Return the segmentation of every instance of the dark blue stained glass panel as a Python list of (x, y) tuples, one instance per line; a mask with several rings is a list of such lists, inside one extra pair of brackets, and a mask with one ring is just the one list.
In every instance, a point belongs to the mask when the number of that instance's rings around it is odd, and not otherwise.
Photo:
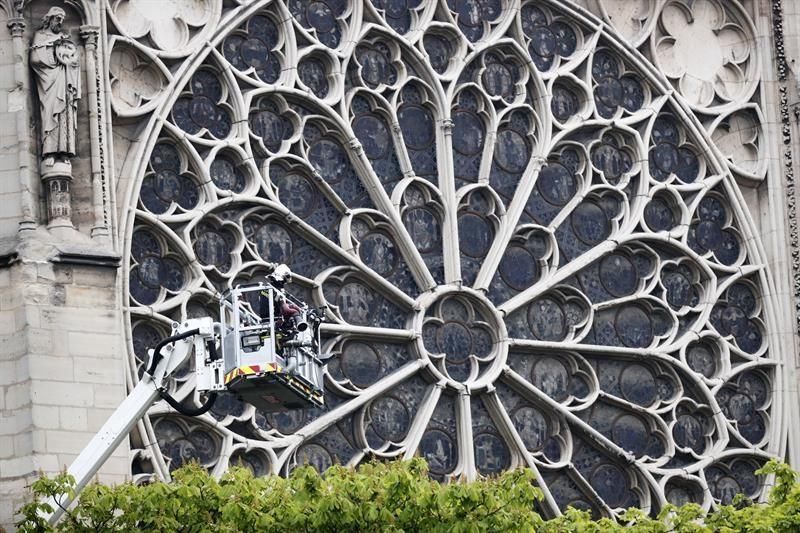
[(304, 28), (314, 30), (318, 39), (326, 46), (330, 48), (337, 48), (341, 43), (343, 31), (343, 24), (341, 20), (346, 8), (346, 3), (340, 0), (288, 0), (287, 5), (291, 13)]
[(483, 475), (498, 475), (509, 468), (511, 464), (511, 453), (504, 439), (495, 425), (481, 396), (473, 396), (470, 404), (472, 423), (474, 460), (478, 471)]
[(361, 388), (365, 388), (376, 382), (384, 373), (382, 362), (382, 358), (376, 348), (362, 342), (352, 342), (344, 346), (337, 362), (336, 369), (340, 370), (341, 374), (355, 386)]
[(452, 111), (453, 129), (452, 137), (455, 175), (457, 189), (467, 183), (474, 183), (478, 181), (486, 134), (486, 126), (482, 118), (477, 112), (479, 99), (474, 93), (464, 91), (459, 97), (459, 105)]
[(210, 226), (203, 227), (198, 226), (194, 240), (193, 247), (198, 260), (201, 264), (215, 267), (222, 271), (226, 271), (230, 269), (231, 263), (231, 255), (233, 247), (235, 243), (233, 236), (227, 232), (219, 231)]
[(640, 412), (627, 411), (609, 402), (598, 401), (589, 409), (579, 415), (594, 429), (609, 439), (622, 449), (632, 454), (638, 458), (647, 455), (651, 457), (659, 457), (665, 453), (665, 445), (662, 439), (655, 432), (650, 429), (652, 423), (647, 420), (650, 415)]
[(562, 304), (553, 298), (545, 297), (530, 304), (528, 308), (527, 315), (529, 327), (535, 338), (545, 341), (560, 341), (564, 339), (568, 332), (568, 326), (566, 312)]
[(597, 245), (610, 235), (610, 220), (607, 212), (597, 202), (587, 201), (578, 205), (573, 212), (571, 217), (572, 227), (576, 237), (586, 244), (591, 245)]
[(754, 307), (749, 307), (748, 302), (743, 302), (735, 297), (735, 292), (733, 299), (724, 294), (712, 309), (710, 317), (710, 322), (719, 333), (724, 336), (731, 336), (735, 341), (737, 346), (747, 353), (757, 353), (763, 345), (763, 335), (761, 326), (754, 320)]
[(579, 112), (582, 106), (582, 98), (576, 90), (564, 84), (558, 83), (554, 83), (552, 91), (552, 97), (550, 107), (554, 117), (561, 122), (564, 122)]
[(656, 370), (648, 365), (634, 362), (608, 360), (610, 359), (592, 358), (591, 362), (596, 371), (601, 390), (607, 393), (642, 407), (651, 407), (658, 401), (665, 401), (671, 398), (671, 391), (675, 386), (667, 387), (661, 386), (665, 377), (658, 377)]
[(764, 411), (771, 396), (770, 388), (764, 375), (758, 372), (752, 371), (739, 374), (717, 392), (716, 398), (727, 419), (734, 423), (740, 434), (752, 444), (760, 444), (766, 436), (767, 425)]
[(290, 121), (282, 115), (273, 106), (269, 105), (261, 109), (251, 109), (248, 119), (249, 126), (254, 135), (258, 137), (266, 148), (272, 152), (276, 152), (280, 148), (283, 141), (289, 139), (293, 133), (293, 127)]
[(165, 140), (155, 145), (150, 157), (150, 164), (154, 171), (169, 170), (175, 173), (179, 173), (181, 169), (181, 161), (177, 150), (169, 140)]
[(346, 151), (340, 142), (329, 137), (315, 138), (314, 132), (308, 132), (312, 138), (308, 151), (308, 159), (312, 166), (318, 171), (321, 176), (333, 189), (344, 203), (351, 208), (363, 207), (374, 208), (366, 189), (354, 169)]
[(637, 496), (631, 490), (627, 470), (581, 438), (575, 438), (573, 457), (573, 463), (580, 474), (598, 494), (606, 504), (613, 508), (619, 508), (637, 506), (639, 502)]
[(357, 71), (358, 79), (373, 90), (381, 85), (394, 85), (397, 81), (397, 71), (392, 63), (392, 54), (388, 47), (381, 43), (371, 46), (360, 46), (356, 49)]
[(453, 48), (449, 40), (442, 35), (434, 33), (427, 33), (423, 38), (423, 45), (425, 50), (428, 55), (429, 61), (433, 69), (440, 74), (444, 73), (449, 65), (450, 60), (453, 56)]
[(334, 464), (346, 464), (360, 448), (357, 444), (354, 433), (354, 424), (353, 414), (331, 426), (320, 434), (298, 448), (296, 454), (297, 465), (310, 464), (321, 472)]
[(630, 154), (625, 150), (619, 147), (617, 142), (610, 138), (604, 138), (603, 142), (594, 148), (591, 155), (593, 164), (604, 176), (609, 183), (613, 184), (617, 184), (624, 175), (631, 171), (633, 164)]
[(328, 96), (330, 85), (328, 80), (329, 70), (325, 62), (318, 58), (313, 56), (309, 56), (300, 60), (298, 64), (298, 74), (303, 84), (310, 88), (314, 95), (320, 98), (324, 98)]
[(232, 121), (229, 111), (220, 105), (223, 93), (221, 83), (210, 70), (198, 70), (191, 79), (187, 87), (187, 93), (177, 100), (172, 109), (172, 119), (179, 128), (190, 134), (198, 134), (205, 130), (218, 139), (227, 137), (232, 127)]
[(369, 428), (380, 441), (387, 442), (397, 443), (401, 442), (408, 432), (412, 418), (412, 414), (408, 409), (404, 403), (393, 396), (384, 396), (375, 400), (369, 406), (370, 422)]
[(565, 401), (568, 397), (570, 393), (569, 386), (571, 379), (571, 372), (565, 364), (566, 363), (553, 357), (543, 357), (537, 359), (533, 364), (530, 376), (530, 382), (545, 394), (554, 400), (560, 402)]
[(520, 180), (529, 163), (532, 151), (532, 146), (527, 134), (533, 124), (530, 116), (521, 112), (517, 112), (512, 115), (508, 124), (499, 128), (496, 137), (489, 181), (494, 190), (502, 197), (505, 205), (509, 205)]
[(218, 458), (221, 444), (218, 439), (213, 438), (208, 430), (202, 426), (191, 428), (182, 423), (167, 417), (158, 419), (153, 425), (158, 444), (171, 471), (191, 462), (196, 462), (206, 467), (212, 466)]
[[(510, 417), (513, 425), (527, 450), (532, 453), (542, 452), (552, 439), (556, 429), (551, 423), (551, 419), (548, 415), (548, 410), (532, 403), (522, 397), (512, 388), (501, 381), (497, 383), (497, 395), (501, 403)], [(560, 456), (560, 449), (556, 457), (549, 457), (558, 461)]]
[(667, 482), (664, 491), (666, 499), (670, 504), (680, 507), (688, 503), (695, 503), (699, 505), (703, 503), (703, 489), (698, 483), (681, 479), (676, 477)]
[(535, 284), (540, 279), (543, 259), (548, 256), (550, 247), (548, 235), (540, 231), (532, 231), (524, 240), (520, 237), (513, 238), (504, 251), (496, 273), (489, 287), (489, 299), (497, 304), (504, 302), (516, 294)]
[(604, 118), (612, 118), (620, 108), (632, 113), (641, 109), (644, 105), (646, 96), (644, 87), (639, 79), (632, 75), (626, 75), (618, 59), (607, 49), (600, 49), (594, 53), (592, 68), (592, 76), (595, 84), (594, 93), (595, 106), (599, 115)]
[(213, 417), (218, 420), (224, 420), (228, 415), (235, 418), (241, 416), (245, 411), (247, 404), (240, 400), (233, 394), (226, 392), (222, 392), (217, 395), (217, 399), (212, 407), (210, 412)]
[(395, 185), (403, 176), (395, 148), (394, 140), (391, 133), (391, 129), (385, 118), (375, 113), (365, 113), (357, 116), (353, 122), (353, 130), (363, 147), (365, 154), (369, 160), (373, 169), (383, 185), (388, 195), (391, 195)]
[(599, 276), (601, 283), (608, 293), (617, 298), (627, 296), (633, 293), (638, 285), (639, 275), (636, 266), (631, 259), (624, 255), (619, 253), (615, 253), (607, 256), (600, 261), (599, 268)]
[(444, 480), (445, 476), (453, 471), (457, 465), (459, 452), (458, 447), (454, 398), (448, 394), (442, 394), (437, 404), (428, 426), (422, 437), (419, 446), (419, 452), (428, 463), (430, 475), (433, 479)]
[(161, 255), (161, 245), (153, 234), (144, 229), (139, 229), (133, 233), (133, 237), (131, 237), (131, 254), (135, 260), (140, 261), (149, 255)]
[(502, 6), (500, 0), (448, 0), (447, 4), (453, 15), (459, 28), (462, 32), (470, 41), (474, 42), (480, 39), (484, 34), (484, 29), (485, 23), (495, 22), (499, 17), (502, 11)]
[(390, 27), (402, 35), (411, 29), (412, 20), (411, 11), (420, 6), (422, 0), (371, 0), (372, 4), (379, 10)]
[(689, 345), (686, 350), (686, 363), (692, 370), (708, 378), (712, 377), (717, 372), (717, 349), (711, 343), (705, 342), (698, 342)]
[(759, 491), (763, 482), (761, 477), (754, 473), (763, 466), (763, 459), (737, 457), (732, 459), (728, 459), (717, 462), (705, 470), (705, 474), (713, 499), (724, 505), (730, 505), (738, 494), (743, 494), (747, 497), (754, 497)]
[(654, 231), (669, 231), (675, 226), (680, 216), (670, 200), (666, 195), (657, 195), (645, 206), (644, 213), (644, 218), (645, 222), (650, 229)]
[(618, 311), (614, 324), (617, 334), (624, 345), (639, 348), (649, 346), (652, 342), (654, 338), (654, 327), (651, 318), (645, 310), (636, 306), (624, 306)]
[(414, 376), (370, 403), (365, 409), (365, 429), (364, 433), (369, 446), (374, 449), (380, 449), (390, 443), (400, 443), (407, 435), (413, 421), (418, 412), (428, 387), (424, 379), (418, 376)]
[(578, 40), (576, 32), (570, 25), (562, 21), (550, 22), (544, 12), (532, 3), (528, 3), (521, 9), (520, 16), (524, 36), (528, 42), (528, 50), (533, 62), (540, 71), (548, 71), (555, 63), (558, 58), (568, 58), (576, 51)]
[(667, 334), (675, 325), (674, 320), (662, 309), (649, 310), (635, 304), (628, 303), (599, 311), (595, 315), (591, 332), (583, 342), (602, 345), (621, 346), (632, 348), (643, 348), (651, 346), (657, 337)]
[(341, 214), (321, 191), (315, 182), (304, 173), (295, 171), (291, 172), (279, 166), (275, 166), (270, 170), (271, 180), (278, 190), (279, 199), (291, 212), (309, 224), (322, 234), (334, 242), (338, 241), (338, 230)]
[(225, 190), (229, 190), (236, 193), (240, 193), (245, 189), (247, 182), (245, 175), (242, 171), (230, 158), (223, 156), (218, 156), (211, 164), (209, 169), (211, 178), (215, 185), (219, 188)]
[[(567, 220), (561, 223), (556, 230), (556, 240), (564, 260), (570, 260), (580, 255), (608, 238), (611, 233), (611, 219), (616, 213), (618, 206), (602, 204), (593, 198), (584, 201), (576, 206)], [(609, 197), (612, 203), (614, 202), (613, 197)]]
[(368, 113), (364, 113), (356, 117), (353, 122), (353, 129), (360, 141), (367, 157), (372, 161), (380, 159), (385, 156), (391, 145), (391, 138), (390, 129), (384, 118), (376, 114)]
[(405, 325), (406, 312), (380, 294), (367, 282), (351, 276), (343, 282), (335, 282), (329, 279), (322, 285), (325, 297), (329, 303), (336, 305), (343, 319), (350, 324), (362, 326), (384, 327), (396, 329), (403, 329)]
[(582, 270), (577, 276), (579, 283), (578, 288), (594, 303), (599, 303), (622, 297), (629, 296), (635, 292), (639, 285), (639, 280), (647, 274), (649, 265), (637, 265), (635, 261), (626, 254), (615, 252), (604, 257)]
[(405, 145), (414, 171), (417, 176), (423, 177), (434, 183), (438, 183), (438, 173), (436, 151), (436, 124), (434, 115), (428, 108), (416, 103), (403, 104), (398, 111), (398, 117)]
[[(444, 279), (442, 243), (442, 223), (440, 215), (429, 206), (412, 204), (403, 214), (402, 221), (412, 240), (415, 244), (432, 276), (438, 283), (442, 283)], [(417, 197), (418, 192), (411, 190), (407, 190), (404, 196), (408, 199), (410, 197)], [(410, 202), (417, 202), (412, 198)]]
[(246, 28), (225, 39), (222, 46), (223, 55), (238, 70), (243, 71), (253, 68), (258, 78), (267, 83), (274, 83), (279, 78), (281, 71), (281, 64), (279, 58), (273, 51), (279, 42), (278, 29), (272, 19), (266, 16), (256, 15), (248, 21)]
[(539, 269), (537, 259), (527, 248), (517, 245), (512, 245), (507, 248), (499, 265), (499, 271), (501, 279), (509, 286), (518, 291), (522, 291), (533, 285), (539, 276)]
[(652, 140), (655, 144), (666, 143), (676, 145), (680, 144), (680, 132), (678, 127), (674, 120), (670, 117), (665, 115), (657, 117), (653, 125), (653, 129), (651, 134)]
[(685, 266), (675, 268), (664, 268), (661, 275), (661, 282), (664, 287), (666, 300), (669, 305), (674, 309), (679, 310), (683, 307), (688, 306), (694, 306), (698, 305), (700, 297), (699, 287), (693, 281), (696, 275), (693, 270)]
[(569, 471), (555, 471), (542, 469), (541, 475), (554, 499), (560, 509), (566, 509), (569, 507), (583, 511), (589, 511), (594, 518), (601, 516), (599, 509), (592, 503), (593, 499), (583, 491), (575, 481), (570, 476)]
[(513, 96), (516, 79), (515, 70), (509, 65), (502, 64), (495, 58), (490, 55), (491, 59), (487, 57), (487, 63), (484, 71), (481, 77), (481, 81), (484, 87), (491, 96), (500, 96), (506, 99), (510, 99)]
[(368, 387), (411, 360), (407, 345), (393, 344), (370, 341), (369, 343), (358, 341), (352, 341), (344, 344), (341, 349), (341, 354), (329, 362), (328, 369), (331, 376), (338, 381), (348, 380), (357, 387), (362, 389)]
[(527, 201), (519, 223), (533, 223), (548, 226), (574, 196), (580, 186), (581, 179), (577, 173), (580, 157), (574, 150), (567, 149), (559, 156), (550, 160), (546, 165), (541, 168), (536, 180), (536, 184)]
[(469, 286), (473, 283), (494, 240), (495, 232), (491, 221), (485, 214), (489, 198), (480, 192), (472, 194), (472, 202), (474, 210), (462, 211), (458, 217), (459, 245), (461, 256), (461, 271), (462, 281)]
[(419, 290), (404, 257), (393, 236), (383, 232), (374, 231), (361, 238), (359, 245), (359, 256), (365, 264), (393, 285), (414, 298), (418, 294)]
[(285, 263), (296, 273), (309, 278), (313, 278), (319, 273), (335, 264), (324, 252), (285, 226), (277, 219), (269, 219), (265, 220), (257, 216), (251, 216), (243, 221), (242, 226), (245, 237), (255, 249), (256, 253), (265, 261), (275, 263)]
[(135, 266), (131, 268), (129, 276), (129, 288), (132, 298), (141, 305), (150, 305), (156, 302), (160, 293), (159, 287), (153, 287), (150, 281), (153, 276), (145, 271), (145, 266)]

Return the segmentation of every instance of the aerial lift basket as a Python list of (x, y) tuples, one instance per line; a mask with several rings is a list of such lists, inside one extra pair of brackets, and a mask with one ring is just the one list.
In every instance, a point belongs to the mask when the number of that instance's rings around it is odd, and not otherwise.
[[(241, 400), (252, 404), (261, 411), (270, 412), (323, 406), (323, 362), (320, 357), (319, 319), (313, 311), (281, 290), (269, 284), (259, 284), (239, 286), (224, 293), (220, 306), (220, 321), (222, 328), (222, 352), (224, 363), (224, 379), (227, 390), (237, 395)], [(281, 315), (280, 307), (284, 301), (290, 302), (301, 310), (291, 321)]]

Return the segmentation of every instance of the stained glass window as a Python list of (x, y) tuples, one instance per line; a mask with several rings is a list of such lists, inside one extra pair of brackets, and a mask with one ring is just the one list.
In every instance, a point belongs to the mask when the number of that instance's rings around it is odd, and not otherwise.
[[(423, 455), (435, 479), (494, 474), (520, 465), (534, 469), (545, 496), (541, 509), (551, 516), (570, 505), (608, 516), (635, 504), (654, 514), (667, 503), (728, 504), (736, 494), (757, 497), (763, 481), (755, 472), (776, 450), (779, 369), (769, 349), (770, 306), (764, 262), (749, 221), (740, 215), (735, 181), (703, 132), (687, 116), (688, 104), (610, 39), (600, 24), (591, 25), (558, 2), (477, 0), (415, 1), (276, 0), (255, 11), (233, 9), (230, 23), (192, 72), (175, 71), (173, 100), (141, 166), (127, 272), (133, 366), (140, 369), (145, 355), (175, 320), (216, 312), (214, 294), (235, 284), (263, 278), (280, 262), (298, 273), (288, 290), (327, 311), (323, 349), (337, 355), (326, 368), (326, 407), (265, 415), (229, 396), (198, 419), (186, 419), (160, 406), (152, 416), (152, 437), (159, 449), (137, 452), (137, 465), (159, 453), (170, 470), (192, 459), (217, 472), (241, 463), (258, 474), (287, 472), (305, 462), (323, 470), (333, 464)], [(170, 385), (176, 395), (190, 403), (192, 374), (186, 368)]]

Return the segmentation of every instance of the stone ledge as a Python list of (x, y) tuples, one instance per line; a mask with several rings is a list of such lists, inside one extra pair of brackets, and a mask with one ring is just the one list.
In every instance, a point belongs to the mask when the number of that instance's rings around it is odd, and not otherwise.
[(54, 263), (73, 265), (82, 265), (117, 269), (120, 264), (121, 257), (115, 254), (93, 253), (69, 252), (60, 251), (55, 257), (50, 260)]

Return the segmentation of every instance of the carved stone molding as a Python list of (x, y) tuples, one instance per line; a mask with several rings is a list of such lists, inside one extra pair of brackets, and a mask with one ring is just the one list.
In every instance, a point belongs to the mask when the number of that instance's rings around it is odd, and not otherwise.
[[(782, 0), (772, 0), (772, 20), (775, 45), (775, 56), (779, 89), (779, 108), (783, 146), (784, 177), (786, 189), (787, 203), (788, 232), (791, 254), (791, 262), (793, 271), (795, 312), (795, 330), (800, 333), (800, 231), (798, 227), (797, 210), (797, 186), (795, 177), (792, 138), (791, 114), (789, 107), (789, 90), (788, 75), (790, 71), (788, 65), (785, 47), (783, 6)], [(794, 108), (795, 119), (800, 119), (800, 109)]]
[(103, 239), (108, 239), (110, 222), (109, 217), (109, 202), (106, 152), (105, 123), (104, 119), (106, 102), (103, 90), (103, 60), (98, 49), (98, 41), (101, 31), (100, 27), (92, 25), (82, 25), (80, 29), (80, 35), (83, 40), (87, 55), (86, 63), (87, 91), (87, 97), (89, 101), (89, 117), (91, 156), (91, 164), (94, 222), (91, 232), (92, 237)]
[(10, 31), (12, 38), (18, 38), (23, 36), (26, 27), (26, 23), (23, 17), (13, 17), (8, 20), (7, 25)]

